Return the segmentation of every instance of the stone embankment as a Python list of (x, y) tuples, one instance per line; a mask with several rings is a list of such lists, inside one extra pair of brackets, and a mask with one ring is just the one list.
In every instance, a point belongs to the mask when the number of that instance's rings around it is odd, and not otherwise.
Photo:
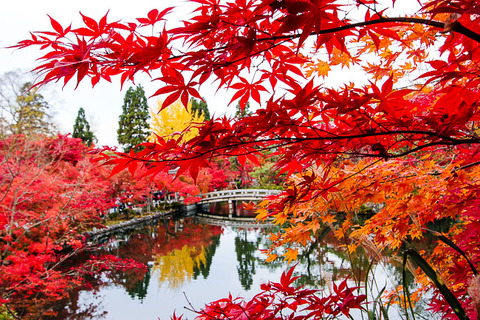
[(187, 205), (175, 210), (167, 211), (163, 211), (137, 218), (135, 218), (109, 226), (106, 228), (100, 229), (96, 229), (84, 233), (85, 237), (88, 242), (97, 242), (111, 234), (119, 233), (124, 232), (127, 230), (134, 229), (140, 226), (155, 222), (159, 219), (163, 217), (172, 216), (178, 214), (188, 215), (196, 212), (196, 205)]

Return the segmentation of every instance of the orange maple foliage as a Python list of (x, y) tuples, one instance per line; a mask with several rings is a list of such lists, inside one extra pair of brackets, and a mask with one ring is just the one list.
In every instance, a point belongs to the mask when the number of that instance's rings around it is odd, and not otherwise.
[[(462, 157), (454, 159), (456, 153), (443, 150), (392, 160), (356, 161), (344, 161), (333, 166), (325, 167), (318, 166), (293, 177), (288, 181), (288, 188), (284, 194), (275, 200), (270, 199), (264, 202), (257, 218), (262, 219), (272, 216), (275, 222), (284, 226), (277, 234), (271, 236), (272, 244), (269, 261), (276, 259), (275, 249), (280, 246), (305, 246), (307, 241), (313, 241), (322, 230), (320, 226), (330, 226), (338, 238), (345, 241), (345, 249), (354, 252), (358, 246), (370, 247), (373, 243), (379, 252), (393, 250), (398, 253), (406, 246), (429, 235), (439, 235), (439, 233), (430, 229), (436, 221), (449, 221), (450, 228), (443, 235), (458, 245), (476, 266), (480, 261), (480, 240), (476, 231), (480, 225), (480, 218), (476, 211), (480, 189), (480, 168), (475, 160), (479, 151), (475, 148), (464, 148)], [(454, 250), (440, 240), (430, 253), (426, 255), (440, 276), (449, 287), (460, 296), (465, 295), (475, 274), (464, 259)], [(426, 291), (433, 284), (419, 271), (418, 277), (424, 285), (420, 291)], [(472, 297), (464, 297), (464, 308), (472, 313)], [(292, 259), (290, 254), (285, 258)]]

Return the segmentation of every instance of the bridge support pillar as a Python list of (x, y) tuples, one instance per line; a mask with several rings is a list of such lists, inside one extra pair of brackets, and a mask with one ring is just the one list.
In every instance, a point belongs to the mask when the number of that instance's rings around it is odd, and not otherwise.
[(229, 218), (232, 218), (235, 213), (236, 209), (236, 202), (237, 201), (229, 199), (231, 200), (228, 200), (229, 210)]

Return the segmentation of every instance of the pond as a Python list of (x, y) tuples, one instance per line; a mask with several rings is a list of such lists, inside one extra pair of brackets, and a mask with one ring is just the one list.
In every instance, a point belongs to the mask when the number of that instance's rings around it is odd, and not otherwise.
[[(266, 256), (260, 251), (269, 247), (267, 236), (273, 227), (234, 223), (226, 221), (220, 222), (196, 217), (180, 218), (168, 217), (124, 234), (112, 236), (100, 247), (103, 252), (138, 261), (148, 265), (147, 273), (142, 277), (134, 273), (111, 273), (102, 276), (101, 283), (91, 285), (93, 289), (77, 292), (59, 314), (58, 319), (155, 319), (168, 320), (174, 311), (177, 315), (184, 314), (189, 319), (193, 319), (195, 314), (187, 309), (199, 309), (209, 302), (231, 295), (249, 298), (260, 292), (260, 284), (270, 281), (278, 281), (283, 271), (289, 266), (281, 260), (267, 264), (263, 263)], [(300, 254), (295, 273), (302, 276), (298, 284), (326, 290), (332, 286), (333, 281), (341, 280), (352, 274), (350, 269), (356, 270), (354, 276), (365, 280), (367, 270), (371, 267), (376, 284), (371, 293), (372, 297), (385, 286), (391, 289), (402, 283), (401, 269), (392, 267), (379, 261), (371, 265), (372, 260), (366, 254), (348, 255), (331, 234), (325, 232), (323, 240), (308, 247)], [(400, 319), (399, 311), (391, 307), (392, 319)], [(352, 279), (352, 287), (356, 283)]]

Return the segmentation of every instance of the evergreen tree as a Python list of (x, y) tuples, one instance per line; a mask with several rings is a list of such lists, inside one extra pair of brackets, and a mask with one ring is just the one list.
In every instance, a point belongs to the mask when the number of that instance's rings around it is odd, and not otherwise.
[(211, 119), (210, 114), (207, 103), (201, 100), (198, 100), (194, 98), (193, 97), (190, 101), (191, 105), (191, 110), (192, 118), (194, 117), (196, 112), (198, 111), (197, 117), (199, 117), (203, 115), (204, 119), (204, 120), (208, 121)]
[(88, 146), (91, 146), (96, 139), (96, 138), (93, 133), (90, 129), (90, 126), (85, 116), (85, 110), (81, 107), (78, 112), (77, 117), (74, 124), (72, 137), (75, 138), (81, 138), (84, 143)]
[(128, 152), (137, 145), (146, 141), (149, 134), (149, 124), (148, 126), (149, 111), (143, 86), (139, 85), (134, 90), (131, 86), (127, 91), (124, 98), (124, 103), (122, 107), (123, 111), (119, 119), (119, 128), (117, 131), (117, 139), (119, 144), (123, 145), (124, 151)]
[(31, 88), (32, 84), (28, 82), (22, 86), (20, 90), (16, 95), (16, 99), (15, 104), (12, 108), (12, 121), (9, 126), (9, 131), (13, 134), (23, 134), (26, 136), (31, 136), (41, 134), (51, 134), (53, 130), (53, 126), (48, 111), (49, 107), (48, 104), (42, 95), (38, 93), (38, 88)]
[(242, 110), (239, 102), (236, 106), (236, 108), (235, 117), (241, 119), (239, 118), (243, 118), (251, 114), (252, 113), (250, 110), (250, 104), (248, 101), (243, 110)]

